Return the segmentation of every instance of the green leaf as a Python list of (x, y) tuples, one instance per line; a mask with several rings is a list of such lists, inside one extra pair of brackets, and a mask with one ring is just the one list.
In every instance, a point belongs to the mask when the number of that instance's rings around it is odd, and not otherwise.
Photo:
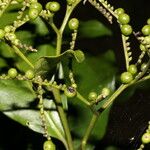
[[(6, 115), (12, 119), (20, 123), (25, 126), (27, 126), (31, 129), (35, 131), (43, 134), (44, 130), (42, 126), (42, 121), (40, 116), (40, 112), (37, 106), (32, 106), (35, 101), (36, 96), (33, 90), (32, 89), (32, 84), (26, 81), (8, 80), (0, 80), (0, 111), (1, 111)], [(53, 137), (57, 138), (63, 142), (66, 147), (66, 143), (64, 131), (58, 114), (54, 103), (52, 100), (44, 99), (44, 104), (45, 110), (44, 112), (48, 129), (48, 134)]]
[[(46, 44), (42, 45), (41, 45), (38, 47), (37, 48), (38, 51), (36, 52), (30, 52), (27, 56), (27, 57), (32, 63), (33, 64), (35, 65), (40, 57), (47, 56), (51, 56), (55, 54), (55, 50), (53, 46)], [(17, 66), (20, 70), (25, 72), (27, 70), (31, 68), (21, 59), (20, 58), (17, 64)]]
[(69, 61), (68, 57), (69, 58), (73, 58), (71, 57), (75, 58), (75, 60), (79, 63), (81, 63), (84, 59), (84, 53), (82, 51), (78, 50), (74, 51), (72, 50), (68, 50), (66, 51), (60, 55), (58, 56), (49, 56), (41, 57), (38, 61), (35, 66), (35, 71), (37, 75), (39, 75), (43, 76), (48, 75), (49, 72), (51, 72), (51, 70), (55, 69), (58, 63), (63, 61), (66, 60), (64, 61)]
[(0, 28), (3, 28), (7, 25), (12, 24), (15, 19), (16, 21), (16, 18), (18, 15), (17, 9), (18, 11), (21, 7), (21, 5), (15, 4), (14, 5), (10, 5), (4, 13), (0, 18), (1, 22), (0, 20)]
[(88, 20), (90, 21), (82, 22), (80, 23), (79, 30), (79, 35), (81, 35), (81, 37), (92, 38), (94, 38), (104, 36), (111, 36), (112, 34), (111, 30), (104, 25), (100, 22), (97, 20)]

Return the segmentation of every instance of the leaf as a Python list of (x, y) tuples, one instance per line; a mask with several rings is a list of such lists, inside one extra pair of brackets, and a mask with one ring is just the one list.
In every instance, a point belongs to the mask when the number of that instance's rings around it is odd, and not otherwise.
[(17, 10), (21, 9), (21, 5), (15, 4), (12, 5), (11, 4), (0, 18), (1, 22), (0, 20), (0, 28), (4, 28), (7, 24), (8, 25), (12, 24), (15, 19), (16, 21), (16, 16), (17, 18), (18, 14)]
[(90, 21), (82, 22), (80, 23), (79, 30), (79, 36), (80, 34), (82, 38), (94, 38), (104, 36), (111, 36), (112, 34), (111, 30), (109, 29), (100, 22), (97, 20), (88, 20)]
[[(0, 80), (0, 111), (2, 111), (5, 115), (25, 126), (27, 126), (31, 129), (35, 131), (43, 134), (44, 132), (42, 125), (42, 123), (39, 110), (36, 105), (34, 107), (33, 105), (35, 102), (36, 95), (35, 94), (30, 83), (26, 81), (6, 80)], [(57, 138), (63, 142), (66, 147), (66, 142), (63, 128), (58, 114), (54, 103), (52, 100), (44, 99), (45, 112), (44, 110), (44, 112), (48, 129), (48, 134), (53, 137)]]
[(64, 61), (64, 60), (69, 62), (69, 58), (73, 58), (71, 57), (75, 58), (75, 60), (79, 63), (81, 63), (84, 59), (84, 53), (82, 51), (78, 50), (74, 51), (72, 50), (68, 50), (66, 51), (60, 55), (58, 56), (49, 56), (41, 57), (38, 61), (35, 66), (35, 71), (37, 75), (45, 76), (46, 75), (52, 70), (56, 68), (57, 64), (62, 61)]
[[(31, 64), (36, 64), (39, 58), (43, 56), (51, 56), (55, 54), (55, 50), (53, 46), (46, 44), (42, 44), (44, 45), (41, 45), (38, 47), (37, 48), (38, 51), (36, 52), (30, 52), (27, 56), (27, 58), (33, 63)], [(20, 59), (17, 64), (17, 66), (20, 70), (25, 72), (27, 70), (31, 68), (27, 65), (29, 64), (27, 64), (21, 59)]]

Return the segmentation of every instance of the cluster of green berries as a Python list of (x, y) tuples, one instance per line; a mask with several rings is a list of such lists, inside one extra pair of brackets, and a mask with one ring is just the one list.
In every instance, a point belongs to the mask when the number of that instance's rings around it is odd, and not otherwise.
[[(8, 71), (8, 76), (11, 78), (16, 78), (18, 74), (17, 70), (14, 68), (10, 68)], [(33, 79), (35, 75), (33, 71), (31, 70), (29, 70), (25, 72), (25, 77), (30, 80)]]
[(39, 2), (33, 1), (32, 0), (30, 5), (28, 14), (30, 19), (34, 19), (33, 20), (37, 18), (42, 10), (42, 6)]
[(121, 25), (121, 31), (123, 35), (128, 36), (132, 33), (132, 29), (131, 25), (129, 25), (130, 20), (130, 16), (129, 15), (125, 13), (124, 9), (120, 8), (116, 9), (115, 11), (118, 17), (118, 21)]
[(43, 146), (43, 150), (56, 150), (56, 146), (55, 145), (51, 140), (48, 140), (44, 142)]
[(102, 89), (101, 94), (98, 96), (96, 92), (90, 92), (88, 96), (88, 98), (90, 101), (94, 101), (100, 96), (101, 98), (105, 98), (110, 95), (110, 89), (106, 87)]
[(134, 77), (137, 73), (138, 70), (137, 69), (136, 65), (132, 64), (133, 65), (130, 65), (127, 71), (128, 72), (123, 72), (120, 77), (121, 81), (123, 84), (127, 84), (131, 82), (134, 78)]

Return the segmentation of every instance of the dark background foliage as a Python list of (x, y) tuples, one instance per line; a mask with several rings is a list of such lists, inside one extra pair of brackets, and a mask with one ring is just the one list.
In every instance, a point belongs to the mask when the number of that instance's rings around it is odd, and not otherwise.
[[(150, 119), (150, 99), (149, 88), (144, 84), (140, 84), (139, 87), (134, 90), (134, 86), (122, 93), (122, 94), (115, 102), (112, 106), (110, 112), (108, 123), (105, 135), (101, 141), (90, 141), (91, 143), (94, 142), (96, 145), (96, 150), (113, 150), (113, 148), (107, 146), (115, 145), (117, 149), (124, 150), (130, 150), (138, 148), (140, 142), (140, 138), (147, 128), (147, 124)], [(116, 22), (112, 25), (110, 25), (105, 18), (101, 15), (91, 6), (87, 3), (85, 6), (81, 4), (78, 7), (74, 12), (72, 16), (76, 17), (83, 21), (90, 20), (94, 18), (100, 20), (106, 26), (112, 30), (114, 36), (104, 36), (96, 38), (91, 39), (87, 38), (79, 38), (77, 41), (77, 47), (84, 50), (84, 51), (92, 56), (104, 54), (106, 50), (111, 49), (114, 51), (117, 62), (113, 65), (116, 65), (120, 72), (124, 70), (124, 60), (120, 51), (122, 49), (120, 37), (120, 32)], [(9, 149), (18, 150), (41, 150), (44, 139), (40, 134), (36, 133), (4, 116), (1, 112), (0, 115), (0, 150), (11, 150)], [(149, 10), (150, 2), (147, 0), (122, 0), (118, 1), (112, 0), (109, 2), (114, 5), (115, 9), (122, 6), (131, 17), (131, 24), (135, 31), (139, 31), (149, 17), (150, 13), (150, 8)], [(65, 1), (61, 1), (62, 5), (62, 15), (61, 13), (56, 17), (56, 21), (58, 21), (58, 25), (60, 24), (60, 20), (63, 18), (63, 14), (65, 5), (62, 3)], [(136, 52), (136, 41), (132, 40), (133, 44), (132, 44), (135, 56), (138, 52)], [(58, 149), (61, 150), (62, 148), (61, 143), (54, 139), (54, 141), (57, 145), (61, 145)], [(150, 149), (150, 147), (146, 146), (146, 150)], [(44, 4), (46, 0), (44, 1), (40, 1)], [(148, 81), (147, 85), (150, 83)], [(126, 93), (128, 93), (129, 97)]]

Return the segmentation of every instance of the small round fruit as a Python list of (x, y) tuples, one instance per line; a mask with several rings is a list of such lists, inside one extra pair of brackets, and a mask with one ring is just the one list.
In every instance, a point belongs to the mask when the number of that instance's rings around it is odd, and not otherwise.
[(26, 78), (31, 79), (35, 78), (34, 77), (34, 72), (32, 70), (28, 70), (25, 74)]
[(5, 35), (5, 31), (1, 29), (0, 30), (0, 39), (2, 39)]
[(147, 64), (145, 63), (144, 62), (141, 66), (141, 71), (145, 71), (146, 67), (147, 69)]
[(69, 98), (71, 98), (75, 97), (77, 93), (75, 88), (71, 87), (69, 87), (64, 90), (64, 94)]
[(42, 10), (42, 5), (40, 3), (36, 2), (37, 3), (33, 3), (30, 5), (30, 9), (34, 9), (33, 8), (38, 10), (39, 12), (39, 14)]
[(148, 19), (147, 20), (147, 24), (150, 25), (150, 18)]
[(123, 84), (127, 84), (131, 82), (133, 79), (133, 77), (131, 73), (129, 72), (125, 72), (123, 73), (122, 73), (120, 77), (121, 81)]
[(142, 141), (142, 143), (146, 144), (150, 143), (150, 133), (144, 133), (141, 139)]
[(142, 29), (142, 31), (143, 35), (148, 36), (146, 35), (150, 35), (150, 25), (145, 25)]
[(148, 37), (147, 35), (144, 39), (144, 43), (146, 44), (150, 44), (150, 34)]
[(8, 70), (8, 76), (12, 78), (15, 78), (17, 75), (17, 70), (14, 68), (12, 68)]
[(56, 150), (56, 147), (54, 143), (50, 140), (46, 141), (45, 141), (43, 145), (43, 150)]
[(79, 26), (79, 20), (77, 18), (74, 18), (70, 19), (70, 21), (68, 23), (69, 28), (72, 30), (77, 30)]
[(67, 0), (67, 4), (70, 5), (74, 4), (76, 0)]
[(110, 93), (110, 89), (108, 88), (103, 88), (101, 94), (102, 92), (103, 97), (107, 97)]
[(144, 45), (142, 44), (140, 44), (140, 50), (142, 51), (146, 51), (146, 49)]
[(133, 75), (137, 74), (137, 69), (136, 65), (132, 64), (131, 64), (128, 69), (128, 73), (129, 72)]
[(30, 19), (34, 19), (33, 20), (37, 18), (39, 14), (39, 11), (36, 9), (32, 8), (31, 10), (30, 8), (28, 14)]
[(131, 26), (127, 24), (128, 25), (122, 25), (121, 27), (121, 31), (123, 35), (128, 36), (132, 33), (132, 27)]
[(97, 96), (98, 96), (96, 92), (90, 92), (88, 96), (88, 99), (92, 101), (96, 100)]
[(49, 1), (46, 5), (46, 9), (49, 10), (54, 13), (60, 10), (60, 4), (58, 2), (54, 1), (50, 2)]
[(124, 13), (125, 12), (123, 8), (119, 8), (115, 10), (116, 14), (119, 15)]
[(123, 24), (128, 24), (130, 21), (130, 16), (129, 15), (125, 13), (121, 13), (118, 18), (118, 20), (121, 24), (125, 25)]

